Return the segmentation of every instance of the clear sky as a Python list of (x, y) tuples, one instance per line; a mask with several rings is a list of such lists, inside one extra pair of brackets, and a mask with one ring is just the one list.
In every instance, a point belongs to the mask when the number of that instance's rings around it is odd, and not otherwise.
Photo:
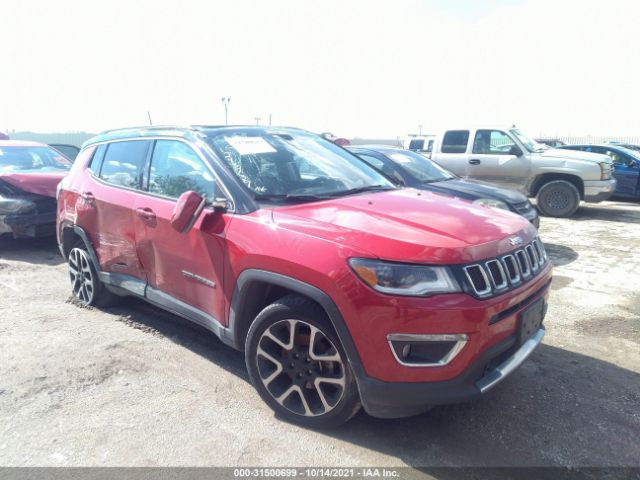
[(307, 0), (164, 0), (142, 1), (3, 0), (0, 7), (0, 129), (43, 131), (99, 130), (147, 123), (147, 109), (156, 124), (223, 123), (225, 114), (220, 98), (229, 95), (229, 123), (254, 123), (257, 115), (264, 124), (271, 112), (275, 125), (289, 125), (346, 136), (390, 138), (416, 131), (421, 123), (425, 132), (455, 124), (480, 123), (516, 124), (534, 134), (640, 135), (640, 1), (488, 0), (391, 0), (385, 1)]

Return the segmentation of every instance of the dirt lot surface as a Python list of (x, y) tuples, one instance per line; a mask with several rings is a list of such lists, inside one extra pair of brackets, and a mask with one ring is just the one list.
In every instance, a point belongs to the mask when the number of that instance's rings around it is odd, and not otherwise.
[(306, 430), (278, 421), (250, 386), (241, 354), (225, 346), (211, 334), (141, 302), (129, 299), (121, 306), (104, 311), (80, 308), (67, 301), (70, 290), (65, 266), (53, 241), (3, 241), (0, 245), (0, 465), (41, 466), (269, 465), (422, 466), (505, 466), (554, 465), (589, 466), (640, 465), (640, 204), (608, 201), (596, 206), (582, 206), (574, 219), (542, 219), (541, 235), (556, 266), (544, 343), (513, 376), (476, 403), (436, 408), (420, 417), (396, 420), (375, 420), (362, 412), (340, 429), (324, 432)]

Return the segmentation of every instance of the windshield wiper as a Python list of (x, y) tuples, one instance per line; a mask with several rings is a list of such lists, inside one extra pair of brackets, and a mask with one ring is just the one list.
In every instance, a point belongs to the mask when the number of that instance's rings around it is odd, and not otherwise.
[(343, 196), (356, 194), (371, 191), (378, 191), (395, 190), (395, 187), (391, 187), (379, 185), (371, 185), (369, 186), (334, 192), (330, 192), (318, 195), (312, 194), (255, 194), (253, 198), (257, 201), (274, 201), (278, 202), (295, 201), (312, 201), (325, 200)]
[(332, 197), (336, 197), (350, 195), (372, 191), (383, 191), (394, 190), (397, 188), (393, 187), (380, 185), (368, 185), (370, 186), (354, 188), (346, 190), (334, 192), (327, 193), (326, 195)]
[(328, 196), (307, 194), (255, 194), (254, 199), (258, 201), (312, 201), (323, 200), (332, 198)]

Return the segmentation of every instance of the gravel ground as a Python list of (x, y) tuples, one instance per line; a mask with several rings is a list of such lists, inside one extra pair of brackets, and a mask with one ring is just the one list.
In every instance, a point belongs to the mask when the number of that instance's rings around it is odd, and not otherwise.
[(361, 413), (340, 429), (318, 433), (278, 421), (250, 386), (241, 354), (227, 347), (209, 333), (135, 299), (107, 311), (80, 308), (67, 300), (70, 292), (65, 267), (52, 240), (1, 242), (0, 250), (0, 466), (292, 466), (321, 465), (370, 466), (640, 466), (640, 207), (637, 203), (609, 202), (581, 207), (574, 219), (542, 219), (541, 235), (556, 266), (544, 343), (512, 377), (476, 403), (439, 407), (414, 419), (378, 420)]

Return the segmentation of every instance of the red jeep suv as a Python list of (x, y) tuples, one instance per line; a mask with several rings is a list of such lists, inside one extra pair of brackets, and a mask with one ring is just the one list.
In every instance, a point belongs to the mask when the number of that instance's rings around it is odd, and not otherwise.
[(87, 142), (58, 190), (57, 232), (60, 249), (67, 261), (74, 296), (85, 305), (105, 306), (121, 296), (136, 296), (207, 328), (235, 349), (244, 350), (251, 381), (265, 402), (282, 418), (315, 428), (339, 425), (354, 415), (361, 406), (374, 417), (398, 417), (425, 412), (430, 406), (473, 399), (495, 386), (516, 369), (541, 342), (552, 267), (533, 226), (514, 214), (425, 191), (400, 188), (356, 156), (329, 141), (299, 129), (283, 128), (197, 126), (189, 128), (152, 127), (105, 132)]

